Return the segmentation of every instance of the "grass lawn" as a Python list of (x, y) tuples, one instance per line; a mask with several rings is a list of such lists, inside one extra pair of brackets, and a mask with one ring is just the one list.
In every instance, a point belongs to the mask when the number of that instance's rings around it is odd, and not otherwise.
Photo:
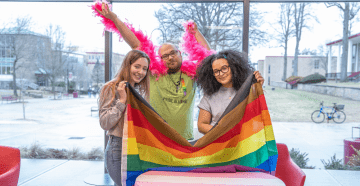
[[(264, 93), (270, 114), (272, 121), (276, 121), (291, 122), (295, 121), (298, 122), (312, 122), (311, 117), (312, 112), (320, 108), (320, 102), (323, 101), (325, 106), (332, 106), (332, 103), (342, 104), (345, 105), (344, 111), (346, 115), (346, 119), (345, 122), (360, 122), (360, 101), (356, 101), (339, 97), (332, 96), (326, 95), (303, 91), (292, 89), (283, 89), (275, 86), (275, 90), (271, 90), (272, 87), (266, 86), (264, 89)], [(334, 123), (333, 120), (329, 122)]]

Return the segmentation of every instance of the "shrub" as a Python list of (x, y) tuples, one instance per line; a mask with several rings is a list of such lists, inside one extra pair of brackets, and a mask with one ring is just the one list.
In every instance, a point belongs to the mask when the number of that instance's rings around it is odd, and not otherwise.
[(291, 85), (294, 85), (298, 83), (303, 77), (299, 76), (291, 76), (289, 77), (284, 81)]
[(67, 152), (68, 158), (69, 159), (74, 159), (78, 160), (82, 159), (86, 159), (86, 158), (85, 154), (81, 152), (79, 147), (73, 147), (72, 149)]
[(59, 82), (54, 84), (58, 87), (65, 87), (65, 82)]
[(80, 148), (76, 147), (73, 148), (69, 150), (64, 149), (60, 149), (62, 150), (50, 148), (44, 149), (38, 142), (34, 142), (29, 148), (27, 147), (22, 147), (18, 148), (20, 149), (21, 158), (38, 159), (63, 159), (84, 160), (103, 160), (104, 158), (104, 153), (99, 146), (99, 148), (94, 148), (90, 151), (87, 153), (81, 152)]
[(97, 148), (93, 148), (90, 152), (87, 153), (87, 159), (94, 160), (103, 160), (104, 158), (104, 154), (103, 149), (102, 151), (100, 147)]
[(69, 84), (69, 90), (75, 90), (76, 84), (74, 81), (70, 81)]
[(307, 162), (309, 161), (309, 158), (305, 157), (309, 154), (307, 153), (302, 153), (297, 149), (292, 148), (289, 152), (291, 158), (300, 168), (315, 169), (315, 166), (307, 166)]
[(328, 159), (328, 163), (327, 161), (326, 163), (324, 159), (321, 159), (321, 161), (323, 164), (326, 170), (327, 169), (343, 170), (345, 170), (346, 169), (342, 162), (342, 159), (336, 159), (336, 154), (334, 154), (334, 157), (333, 155), (329, 161)]
[(287, 83), (294, 81), (298, 81), (302, 79), (304, 77), (298, 76), (292, 76), (288, 77), (285, 81), (285, 82), (289, 82)]
[(32, 159), (45, 159), (47, 158), (47, 154), (46, 152), (38, 142), (35, 142), (31, 144), (29, 148), (25, 147), (21, 147), (19, 148), (21, 153), (21, 157), (24, 157), (22, 156)]
[(310, 83), (317, 83), (326, 81), (326, 79), (323, 75), (317, 74), (312, 74), (310, 75), (305, 77), (298, 82), (299, 83), (309, 84)]
[(321, 161), (323, 164), (325, 168), (326, 169), (343, 170), (355, 170), (359, 171), (360, 169), (359, 167), (351, 166), (349, 165), (349, 161), (347, 165), (344, 165), (342, 162), (344, 161), (341, 159), (336, 159), (336, 154), (333, 155), (335, 156), (332, 156), (330, 160), (327, 161), (329, 162), (325, 162), (325, 160), (321, 159)]

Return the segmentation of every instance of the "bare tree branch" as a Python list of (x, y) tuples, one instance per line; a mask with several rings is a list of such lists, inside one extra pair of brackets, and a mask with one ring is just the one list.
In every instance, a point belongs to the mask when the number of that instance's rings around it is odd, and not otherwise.
[[(171, 42), (175, 44), (178, 44), (184, 31), (184, 29), (181, 23), (188, 20), (193, 20), (197, 23), (199, 31), (202, 33), (209, 43), (212, 48), (216, 50), (230, 49), (241, 50), (242, 46), (242, 3), (196, 3), (174, 4), (170, 3), (170, 4), (165, 5), (159, 10), (155, 12), (155, 16), (158, 20), (160, 25), (158, 29), (162, 30), (166, 38), (166, 42)], [(249, 36), (250, 38), (250, 46), (254, 46), (266, 43), (266, 32), (258, 29), (262, 22), (262, 14), (257, 11), (252, 10), (252, 14), (250, 16), (251, 28)], [(234, 27), (241, 28), (239, 29), (214, 29), (208, 28), (213, 26)], [(163, 40), (161, 36), (157, 40)]]
[(33, 50), (36, 46), (36, 37), (35, 33), (31, 32), (31, 28), (33, 24), (31, 17), (27, 16), (23, 17), (19, 17), (13, 21), (10, 21), (4, 28), (0, 29), (0, 33), (1, 37), (0, 36), (1, 43), (5, 43), (2, 41), (6, 41), (6, 43), (3, 47), (4, 50), (6, 50), (7, 56), (3, 57), (8, 58), (12, 61), (12, 71), (13, 81), (12, 88), (13, 86), (14, 95), (17, 96), (17, 90), (18, 86), (16, 82), (18, 76), (24, 78), (31, 79), (34, 74), (21, 74), (25, 71), (21, 69), (25, 69), (29, 70), (32, 69), (35, 55)]

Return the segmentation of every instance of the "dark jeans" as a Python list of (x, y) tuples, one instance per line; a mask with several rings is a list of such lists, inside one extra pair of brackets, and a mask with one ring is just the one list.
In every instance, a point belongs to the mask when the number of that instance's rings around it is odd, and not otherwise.
[(121, 162), (122, 142), (122, 138), (114, 136), (111, 135), (107, 144), (107, 146), (105, 150), (105, 164), (106, 168), (108, 171), (110, 176), (115, 183), (115, 186), (121, 186)]

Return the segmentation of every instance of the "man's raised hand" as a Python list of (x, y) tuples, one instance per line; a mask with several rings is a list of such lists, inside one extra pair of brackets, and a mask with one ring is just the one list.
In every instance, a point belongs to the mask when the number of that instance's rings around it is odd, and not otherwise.
[(198, 30), (197, 25), (193, 20), (193, 25), (189, 25), (188, 28), (189, 32), (194, 35), (195, 35), (196, 31)]
[(102, 9), (101, 11), (96, 8), (96, 11), (100, 14), (106, 18), (113, 20), (117, 17), (117, 15), (111, 11), (106, 3), (102, 2)]

